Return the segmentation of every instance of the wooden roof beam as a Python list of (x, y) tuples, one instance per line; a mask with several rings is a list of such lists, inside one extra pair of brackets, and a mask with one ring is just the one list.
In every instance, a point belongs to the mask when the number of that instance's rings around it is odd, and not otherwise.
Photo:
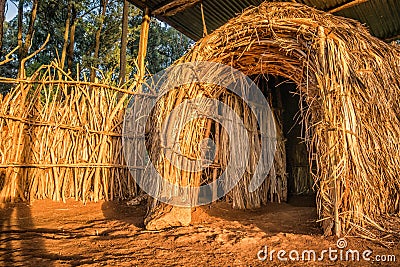
[(396, 35), (385, 39), (384, 41), (389, 43), (395, 41), (400, 40), (400, 34), (398, 35)]
[(349, 2), (334, 8), (326, 12), (331, 13), (335, 13), (349, 8), (366, 2), (369, 0), (354, 0)]
[(167, 0), (169, 1), (165, 1), (158, 6), (154, 7), (154, 12), (153, 10), (152, 15), (157, 16), (163, 16), (167, 17), (172, 16), (187, 9), (192, 7), (198, 3), (202, 1), (203, 0)]

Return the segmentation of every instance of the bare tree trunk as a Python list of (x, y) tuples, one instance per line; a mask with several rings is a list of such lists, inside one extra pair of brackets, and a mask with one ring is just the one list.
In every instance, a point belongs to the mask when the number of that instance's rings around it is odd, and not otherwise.
[(100, 45), (101, 31), (103, 26), (104, 18), (105, 17), (108, 0), (102, 0), (100, 1), (101, 7), (101, 11), (100, 16), (98, 29), (96, 30), (95, 37), (95, 42), (93, 59), (94, 63), (91, 68), (90, 79), (91, 83), (95, 81), (96, 74), (96, 70), (94, 69), (98, 68), (98, 64)]
[(25, 56), (28, 52), (30, 47), (31, 47), (33, 36), (34, 30), (34, 26), (36, 19), (38, 7), (38, 0), (33, 0), (32, 12), (31, 10), (31, 12), (29, 25), (26, 37), (25, 39), (24, 50)]
[(19, 0), (18, 13), (18, 43), (20, 46), (20, 52), (19, 61), (20, 65), (19, 72), (19, 77), (21, 73), (21, 70), (25, 68), (25, 66), (22, 66), (21, 62), (27, 55), (31, 46), (33, 37), (34, 30), (34, 26), (36, 19), (38, 7), (38, 0), (33, 0), (32, 9), (31, 11), (29, 24), (27, 33), (25, 39), (24, 45), (22, 45), (22, 36), (23, 14), (23, 0)]
[(24, 10), (23, 5), (24, 1), (23, 0), (19, 0), (18, 7), (18, 19), (17, 17), (18, 23), (18, 27), (17, 38), (18, 42), (17, 43), (19, 48), (18, 53), (18, 77), (20, 77), (21, 73), (21, 67), (22, 59), (24, 58), (23, 51), (23, 42), (22, 38), (23, 28), (23, 14)]
[(2, 56), (3, 40), (4, 31), (3, 26), (5, 19), (5, 12), (6, 0), (0, 0), (0, 57)]
[(128, 26), (129, 3), (127, 0), (124, 0), (123, 12), (122, 23), (121, 45), (120, 54), (120, 82), (121, 86), (124, 82), (125, 84), (126, 68), (126, 64), (127, 58), (126, 60), (127, 46)]
[(77, 19), (77, 14), (76, 10), (75, 5), (76, 4), (72, 3), (71, 13), (72, 17), (71, 20), (72, 22), (70, 32), (70, 40), (68, 50), (68, 69), (71, 70), (72, 70), (73, 66), (74, 53), (75, 39), (75, 34)]
[(70, 30), (71, 12), (71, 1), (69, 1), (68, 3), (67, 12), (68, 10), (67, 17), (65, 23), (64, 41), (61, 56), (61, 60), (60, 65), (61, 69), (64, 69), (66, 57), (67, 56), (68, 40)]

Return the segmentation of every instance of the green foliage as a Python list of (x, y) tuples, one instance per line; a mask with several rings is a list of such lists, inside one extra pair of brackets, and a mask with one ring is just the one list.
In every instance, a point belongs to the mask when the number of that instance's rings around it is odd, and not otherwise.
[(150, 37), (148, 47), (148, 62), (147, 66), (150, 72), (151, 73), (155, 73), (164, 69), (171, 65), (175, 61), (184, 54), (191, 45), (192, 41), (174, 29), (169, 26), (154, 19), (153, 19), (150, 26), (149, 35)]
[[(47, 34), (52, 35), (46, 49), (26, 63), (26, 71), (28, 75), (37, 69), (40, 65), (49, 63), (55, 59), (59, 61), (61, 57), (67, 16), (70, 11), (69, 4), (75, 4), (77, 16), (73, 62), (74, 69), (69, 70), (74, 77), (76, 73), (76, 66), (79, 65), (80, 77), (84, 74), (88, 77), (91, 65), (98, 65), (99, 72), (117, 82), (119, 74), (119, 57), (122, 27), (122, 18), (123, 0), (109, 0), (104, 21), (101, 27), (101, 37), (99, 58), (96, 63), (93, 55), (94, 51), (95, 33), (99, 26), (100, 20), (100, 0), (85, 0), (81, 1), (61, 0), (40, 0), (39, 4), (32, 46), (29, 52), (31, 53), (39, 49), (45, 41)], [(150, 73), (155, 73), (167, 67), (186, 52), (193, 42), (172, 28), (156, 19), (152, 19), (149, 34), (148, 55), (146, 65)], [(127, 74), (131, 79), (136, 72), (135, 60), (137, 56), (140, 33), (140, 26), (142, 18), (141, 11), (130, 4), (127, 57)], [(17, 46), (17, 36), (18, 28), (17, 17), (4, 24), (4, 52), (10, 51)], [(7, 77), (16, 77), (19, 63), (15, 60), (0, 67), (0, 76)], [(24, 15), (23, 38), (25, 38), (32, 2), (27, 0), (24, 6)], [(16, 51), (14, 58), (18, 57)]]

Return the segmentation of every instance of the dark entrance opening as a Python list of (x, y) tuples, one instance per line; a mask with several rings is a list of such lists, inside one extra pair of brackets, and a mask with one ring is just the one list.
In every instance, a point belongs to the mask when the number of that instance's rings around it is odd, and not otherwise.
[(309, 152), (305, 140), (306, 131), (305, 126), (302, 122), (303, 119), (301, 109), (305, 111), (307, 107), (306, 103), (302, 102), (295, 83), (282, 77), (260, 75), (253, 79), (259, 87), (270, 104), (278, 125), (282, 130), (283, 136), (278, 137), (279, 141), (285, 142), (288, 201), (290, 203), (296, 202), (300, 205), (305, 204), (315, 206), (315, 193), (313, 189), (314, 182), (311, 173), (309, 158)]

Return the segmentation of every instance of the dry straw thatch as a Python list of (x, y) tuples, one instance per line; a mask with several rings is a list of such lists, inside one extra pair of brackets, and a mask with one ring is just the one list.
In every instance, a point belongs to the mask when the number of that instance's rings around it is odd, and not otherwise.
[[(301, 115), (305, 125), (310, 162), (314, 167), (313, 177), (317, 188), (317, 203), (319, 216), (326, 233), (355, 234), (377, 239), (376, 228), (388, 236), (399, 234), (385, 227), (384, 216), (399, 217), (400, 173), (400, 106), (400, 51), (398, 46), (391, 46), (371, 36), (361, 24), (352, 20), (333, 16), (302, 5), (289, 3), (265, 3), (249, 9), (197, 43), (190, 52), (177, 62), (212, 61), (229, 65), (249, 75), (274, 75), (283, 77), (296, 83), (301, 98), (308, 105)], [(18, 84), (0, 103), (0, 176), (1, 200), (6, 201), (18, 199), (49, 198), (57, 200), (73, 197), (84, 201), (134, 196), (137, 192), (137, 187), (127, 169), (122, 153), (121, 142), (122, 122), (127, 93), (118, 99), (119, 88), (74, 81), (61, 71), (54, 65), (42, 69), (26, 80), (1, 80)], [(185, 126), (186, 137), (181, 152), (188, 157), (198, 158), (200, 151), (198, 145), (203, 138), (212, 136), (219, 149), (214, 164), (202, 173), (191, 173), (178, 170), (163, 160), (162, 152), (150, 154), (162, 174), (181, 184), (198, 185), (216, 178), (227, 163), (229, 151), (224, 150), (227, 140), (226, 133), (207, 119), (198, 119)], [(220, 99), (233, 108), (244, 120), (249, 132), (257, 133), (257, 126), (246, 105), (234, 95), (221, 88), (206, 86), (188, 86), (173, 91), (159, 102), (148, 125), (148, 147), (151, 152), (160, 151), (157, 141), (158, 127), (167, 114), (185, 98), (194, 98), (200, 95)], [(246, 190), (258, 154), (257, 138), (253, 138), (251, 160), (244, 178), (229, 195), (236, 207), (243, 208), (256, 207), (268, 201), (285, 200), (285, 153), (282, 142), (278, 142), (278, 151), (275, 156), (273, 172), (258, 191), (251, 193)], [(137, 169), (140, 175), (145, 163), (138, 157)], [(278, 133), (283, 134), (278, 126)]]

